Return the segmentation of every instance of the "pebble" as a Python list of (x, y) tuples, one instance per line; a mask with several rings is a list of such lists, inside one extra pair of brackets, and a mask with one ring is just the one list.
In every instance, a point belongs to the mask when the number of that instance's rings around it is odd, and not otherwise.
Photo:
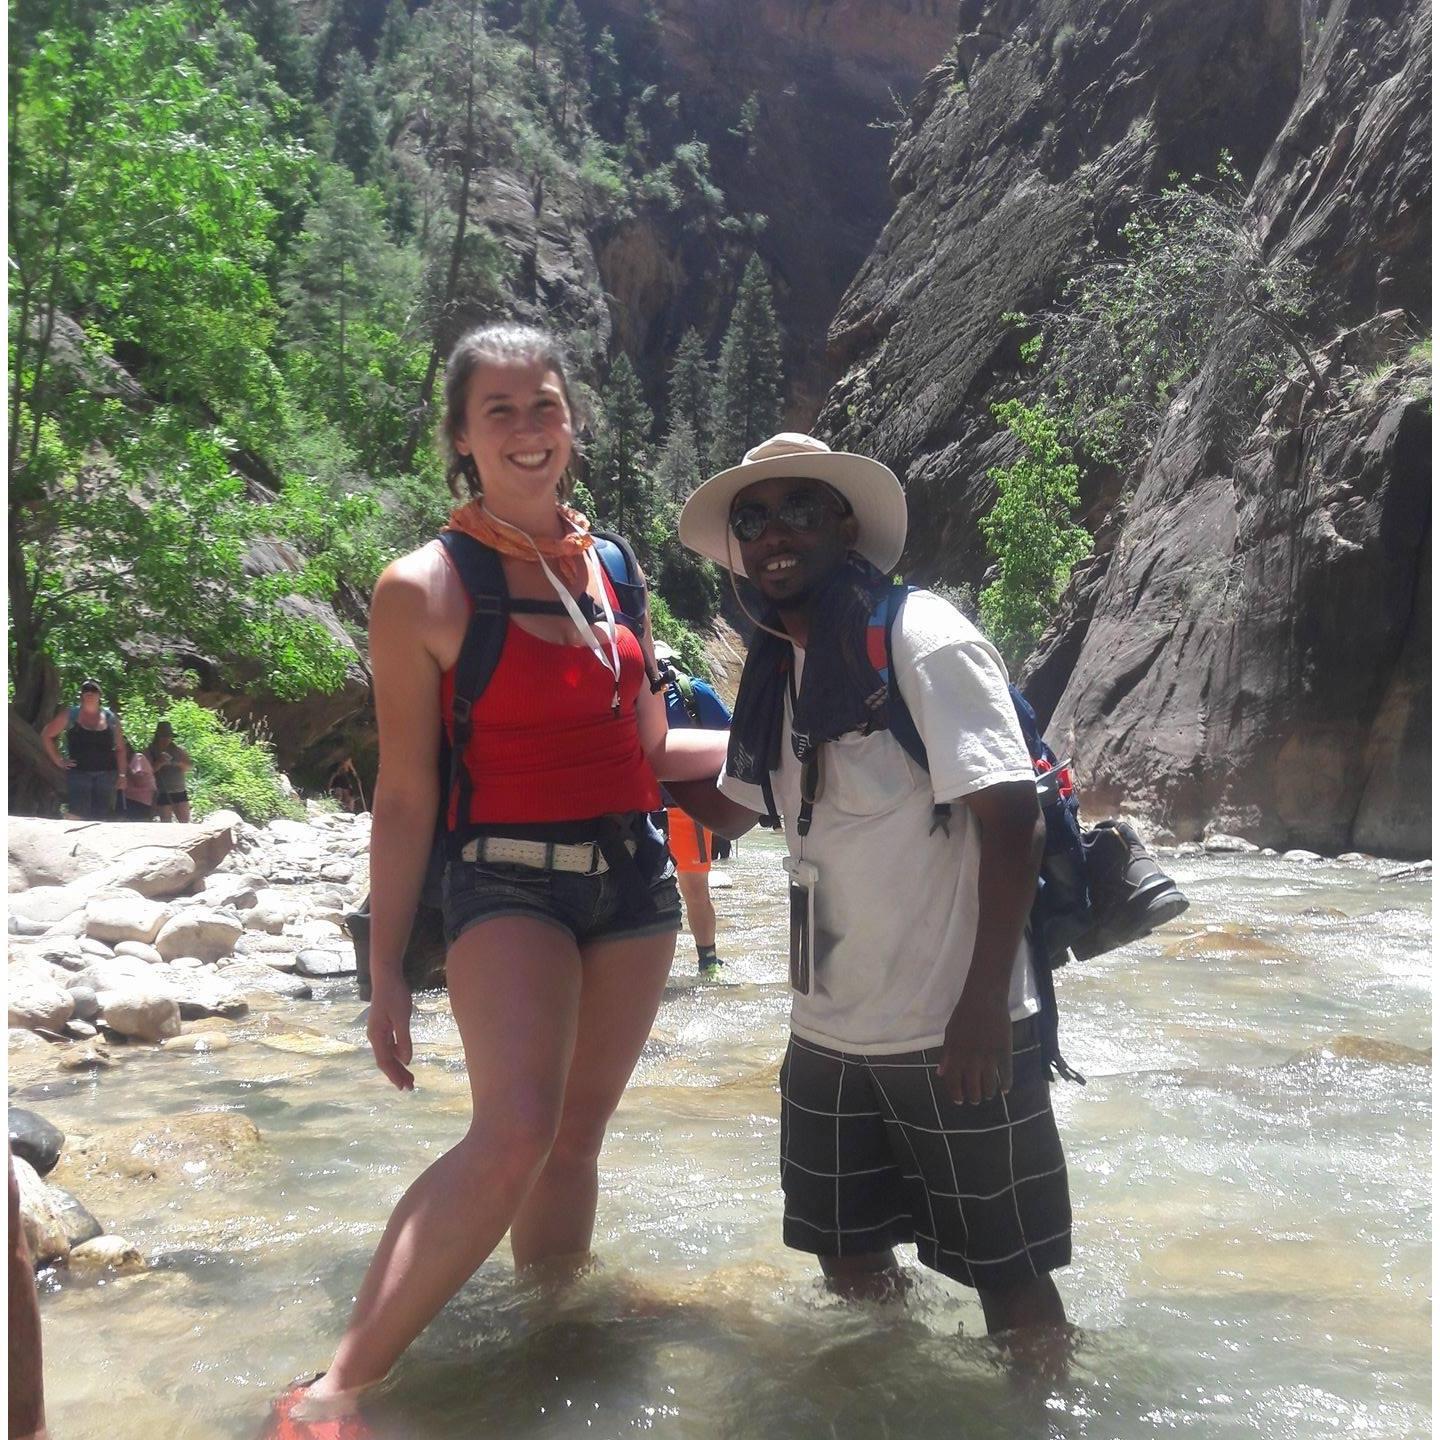
[(74, 1246), (70, 1251), (68, 1263), (72, 1272), (87, 1273), (99, 1270), (112, 1270), (121, 1273), (133, 1273), (147, 1268), (146, 1262), (138, 1248), (130, 1241), (118, 1235), (101, 1235)]

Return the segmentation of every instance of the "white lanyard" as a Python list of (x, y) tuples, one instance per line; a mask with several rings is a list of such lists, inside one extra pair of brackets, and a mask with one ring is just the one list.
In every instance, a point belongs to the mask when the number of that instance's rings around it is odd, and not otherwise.
[(613, 677), (614, 685), (612, 708), (617, 716), (621, 707), (620, 683), (621, 667), (618, 651), (617, 628), (614, 613), (593, 544), (582, 551), (587, 573), (599, 595), (609, 643), (609, 656), (605, 654), (595, 636), (593, 626), (583, 615), (570, 591), (553, 572), (530, 535), (487, 509), (485, 512), (490, 518), (521, 535), (529, 542), (546, 576), (575, 626), (594, 655)]
[(537, 548), (537, 559), (574, 624), (595, 656), (612, 675), (614, 682), (612, 709), (618, 716), (621, 706), (620, 683), (621, 666), (618, 650), (616, 621), (593, 545), (583, 552), (587, 571), (599, 592), (609, 647), (608, 656), (602, 649), (595, 635), (593, 625), (586, 620), (568, 589), (552, 571)]

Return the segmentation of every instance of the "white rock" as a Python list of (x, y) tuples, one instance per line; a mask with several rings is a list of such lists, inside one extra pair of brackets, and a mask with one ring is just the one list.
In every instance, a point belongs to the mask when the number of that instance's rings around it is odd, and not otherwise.
[(222, 972), (224, 982), (244, 992), (257, 991), (291, 998), (308, 999), (313, 995), (312, 986), (299, 977), (281, 972), (262, 962), (247, 959), (228, 966)]
[(100, 1270), (110, 1270), (122, 1273), (132, 1273), (146, 1269), (146, 1262), (138, 1249), (133, 1243), (118, 1235), (103, 1235), (76, 1246), (70, 1251), (68, 1265), (71, 1272), (84, 1273)]
[(167, 991), (176, 1001), (182, 1019), (197, 1019), (209, 1016), (240, 1017), (248, 1012), (244, 989), (208, 969), (182, 971), (171, 971), (167, 977)]
[(115, 945), (115, 954), (129, 956), (151, 965), (158, 965), (164, 963), (164, 958), (158, 950), (153, 945), (135, 941), (121, 941)]
[(112, 946), (101, 941), (87, 936), (80, 940), (80, 947), (83, 954), (100, 958), (108, 958), (115, 953)]
[(222, 1033), (214, 1032), (206, 1032), (197, 1034), (186, 1034), (163, 1041), (161, 1048), (168, 1051), (173, 1050), (185, 1053), (203, 1054), (216, 1053), (230, 1048), (231, 1042), (230, 1038)]
[(1208, 853), (1255, 853), (1259, 847), (1255, 844), (1241, 837), (1222, 833), (1208, 835), (1202, 842), (1202, 848)]
[(207, 962), (193, 956), (178, 956), (169, 962), (172, 969), (185, 970), (200, 970), (205, 968)]
[(313, 978), (326, 978), (356, 974), (357, 964), (353, 949), (347, 954), (341, 951), (320, 949), (307, 949), (300, 952), (296, 958), (296, 968), (299, 974)]
[(88, 902), (86, 908), (87, 935), (95, 939), (115, 943), (128, 941), (151, 944), (173, 913), (171, 907), (130, 892), (99, 894)]
[(235, 918), (210, 909), (197, 908), (174, 916), (161, 930), (155, 940), (156, 949), (168, 960), (180, 955), (195, 955), (204, 960), (214, 960), (233, 953), (235, 943), (243, 932), (243, 927)]
[(333, 860), (324, 864), (321, 869), (321, 877), (328, 881), (343, 883), (347, 882), (352, 878), (354, 867), (348, 860)]
[(70, 1245), (60, 1199), (27, 1161), (17, 1156), (12, 1156), (19, 1194), (21, 1226), (32, 1261), (39, 1265), (66, 1258), (70, 1252)]
[(77, 1021), (92, 1022), (99, 1016), (98, 996), (94, 989), (79, 985), (68, 988), (74, 1007), (71, 1024)]
[(1300, 863), (1310, 863), (1322, 861), (1324, 857), (1316, 852), (1304, 849), (1293, 849), (1283, 852), (1280, 857), (1282, 860)]
[(180, 1033), (180, 1010), (176, 1001), (167, 991), (154, 987), (142, 989), (137, 987), (123, 990), (102, 991), (98, 997), (102, 1022), (108, 1028), (128, 1037), (155, 1044)]
[(74, 1013), (74, 1002), (68, 989), (60, 983), (53, 968), (41, 962), (20, 961), (9, 964), (7, 978), (9, 1026), (59, 1032)]
[(1347, 852), (1336, 857), (1340, 863), (1353, 864), (1370, 862), (1374, 857), (1368, 855), (1361, 852)]

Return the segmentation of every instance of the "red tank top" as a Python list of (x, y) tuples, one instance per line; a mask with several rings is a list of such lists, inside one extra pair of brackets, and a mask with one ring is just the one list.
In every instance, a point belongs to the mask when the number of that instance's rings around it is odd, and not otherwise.
[[(538, 638), (510, 620), (496, 668), (472, 713), (472, 732), (464, 758), (472, 786), (469, 821), (474, 824), (536, 823), (585, 820), (612, 813), (659, 808), (659, 787), (641, 746), (635, 705), (645, 674), (642, 647), (629, 628), (618, 626), (621, 707), (618, 717), (613, 710), (613, 677), (586, 644), (555, 644)], [(450, 735), (454, 668), (442, 675), (441, 700), (447, 739)]]

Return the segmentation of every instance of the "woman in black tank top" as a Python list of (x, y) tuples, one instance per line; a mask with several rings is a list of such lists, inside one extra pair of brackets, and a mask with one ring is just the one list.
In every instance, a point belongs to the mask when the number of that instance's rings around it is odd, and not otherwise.
[[(77, 819), (109, 819), (118, 789), (124, 786), (128, 754), (119, 718), (103, 705), (100, 683), (89, 679), (82, 684), (77, 704), (60, 711), (40, 734), (50, 759), (66, 774), (68, 816)], [(67, 753), (62, 756), (55, 741), (64, 733)]]

